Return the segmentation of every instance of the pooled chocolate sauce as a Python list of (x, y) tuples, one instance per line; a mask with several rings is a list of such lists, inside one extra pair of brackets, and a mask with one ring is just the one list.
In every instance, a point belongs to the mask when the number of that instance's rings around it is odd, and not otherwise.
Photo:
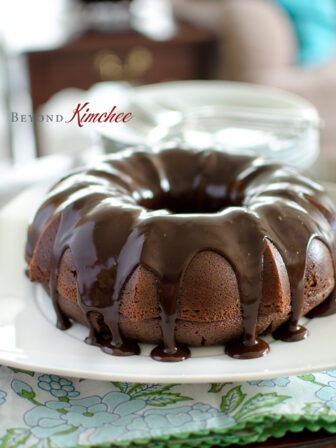
[(269, 346), (266, 342), (259, 338), (254, 337), (249, 341), (245, 339), (243, 340), (234, 341), (227, 343), (225, 349), (225, 353), (233, 358), (240, 359), (246, 359), (257, 358), (266, 355), (270, 350)]
[[(288, 321), (276, 331), (275, 337), (288, 341), (304, 339), (308, 332), (297, 323), (302, 315), (307, 252), (313, 239), (317, 238), (326, 244), (334, 258), (335, 250), (334, 211), (320, 186), (289, 168), (270, 163), (250, 155), (236, 155), (215, 151), (196, 151), (176, 149), (167, 149), (152, 153), (134, 150), (110, 156), (92, 169), (80, 170), (60, 181), (54, 188), (38, 212), (29, 233), (27, 256), (31, 258), (36, 243), (46, 223), (56, 216), (60, 216), (57, 233), (53, 246), (50, 270), (50, 291), (57, 317), (57, 326), (65, 330), (71, 324), (59, 307), (57, 284), (60, 262), (66, 250), (70, 249), (76, 269), (78, 301), (90, 329), (86, 342), (100, 346), (104, 352), (115, 355), (139, 354), (139, 345), (124, 338), (119, 327), (121, 297), (126, 283), (136, 268), (141, 265), (151, 271), (156, 277), (162, 336), (162, 343), (151, 352), (153, 359), (164, 361), (179, 361), (190, 357), (189, 349), (177, 345), (175, 334), (181, 284), (185, 272), (194, 255), (210, 249), (226, 258), (236, 273), (240, 295), (243, 330), (243, 339), (227, 344), (226, 353), (235, 358), (253, 358), (262, 356), (269, 351), (268, 343), (256, 337), (256, 325), (262, 293), (264, 256), (268, 239), (277, 248), (286, 266), (290, 283), (292, 312)], [(91, 317), (96, 312), (111, 335), (107, 339), (97, 332)]]

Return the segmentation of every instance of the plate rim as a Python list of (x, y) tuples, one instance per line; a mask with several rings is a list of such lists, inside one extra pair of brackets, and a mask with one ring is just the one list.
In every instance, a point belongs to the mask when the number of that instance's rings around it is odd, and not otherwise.
[[(330, 370), (336, 368), (336, 358), (331, 356), (328, 362), (316, 363), (305, 363), (301, 366), (291, 367), (286, 363), (280, 368), (272, 369), (271, 363), (266, 369), (267, 360), (271, 355), (253, 360), (234, 360), (223, 353), (223, 355), (197, 356), (180, 363), (160, 363), (145, 355), (124, 358), (112, 357), (101, 352), (98, 347), (86, 345), (83, 340), (77, 340), (73, 343), (69, 342), (67, 333), (57, 329), (51, 319), (42, 319), (38, 328), (39, 337), (54, 338), (53, 344), (58, 342), (62, 345), (66, 339), (71, 351), (75, 346), (79, 357), (83, 363), (83, 355), (90, 357), (86, 369), (79, 367), (74, 367), (78, 360), (75, 354), (72, 367), (57, 365), (57, 361), (63, 357), (69, 359), (69, 353), (65, 355), (60, 351), (52, 363), (49, 358), (43, 358), (34, 350), (29, 352), (19, 348), (15, 350), (5, 350), (0, 340), (0, 362), (11, 367), (70, 377), (109, 381), (124, 381), (142, 383), (164, 383), (194, 384), (224, 382), (258, 381), (324, 370)], [(44, 314), (38, 305), (38, 295), (33, 292), (40, 291), (47, 296), (40, 285), (32, 284), (27, 279), (23, 279), (26, 284), (25, 295), (29, 296), (23, 312), (27, 312), (29, 306), (28, 320), (31, 315), (36, 317), (36, 313)], [(292, 356), (299, 356), (303, 341), (293, 344), (294, 350), (289, 350)], [(96, 360), (106, 359), (102, 366), (109, 365), (110, 369), (101, 369), (92, 367)], [(335, 328), (336, 323), (336, 314), (325, 318), (328, 326)], [(274, 345), (271, 345), (271, 353), (275, 348), (275, 343), (278, 347), (293, 346), (281, 341), (274, 341)], [(242, 365), (239, 373), (225, 370), (230, 365)], [(222, 371), (213, 373), (207, 369), (220, 363), (223, 367)], [(317, 332), (312, 332), (306, 341), (318, 338)], [(258, 370), (248, 368), (258, 362), (263, 367)], [(15, 315), (14, 325), (15, 330), (22, 331), (22, 329), (16, 328), (17, 320)], [(28, 324), (24, 332), (32, 331), (31, 326)], [(50, 298), (48, 296), (48, 308), (52, 309)], [(150, 366), (154, 367), (154, 372), (150, 373)], [(203, 363), (204, 370), (198, 370)], [(119, 371), (112, 370), (119, 366)], [(182, 367), (188, 365), (188, 370)], [(75, 324), (85, 329), (86, 327)], [(45, 333), (47, 326), (49, 331)], [(134, 370), (129, 369), (136, 366)], [(156, 368), (159, 364), (161, 368)]]

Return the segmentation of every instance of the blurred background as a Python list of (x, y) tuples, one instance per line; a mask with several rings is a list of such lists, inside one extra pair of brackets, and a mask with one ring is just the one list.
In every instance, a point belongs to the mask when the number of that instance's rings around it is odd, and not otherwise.
[[(0, 180), (0, 189), (12, 183), (8, 175), (15, 167), (15, 178), (24, 176), (21, 168), (43, 156), (57, 156), (51, 159), (55, 173), (70, 165), (69, 156), (78, 158), (84, 149), (93, 148), (92, 135), (85, 129), (56, 122), (56, 115), (71, 111), (74, 105), (89, 98), (86, 92), (99, 92), (100, 97), (110, 91), (114, 95), (128, 87), (176, 80), (220, 80), (244, 82), (279, 88), (300, 95), (316, 107), (320, 116), (320, 157), (312, 169), (320, 177), (335, 180), (336, 154), (334, 147), (336, 137), (336, 0), (213, 0), (141, 0), (101, 1), (79, 0), (13, 0), (0, 4)], [(47, 176), (48, 170), (44, 167), (26, 176), (26, 185), (40, 177)], [(47, 124), (47, 114), (53, 116)]]

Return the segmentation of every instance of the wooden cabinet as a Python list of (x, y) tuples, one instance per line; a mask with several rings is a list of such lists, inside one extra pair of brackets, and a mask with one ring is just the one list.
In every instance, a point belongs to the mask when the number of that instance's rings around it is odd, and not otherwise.
[(100, 81), (127, 81), (137, 84), (144, 84), (175, 80), (201, 79), (210, 78), (212, 74), (215, 57), (215, 42), (213, 36), (206, 31), (186, 24), (180, 24), (176, 35), (173, 39), (166, 41), (154, 41), (135, 32), (106, 33), (90, 31), (73, 38), (58, 48), (39, 51), (30, 51), (26, 53), (28, 69), (30, 91), (34, 110), (49, 99), (53, 94), (67, 87), (75, 87), (86, 89)]

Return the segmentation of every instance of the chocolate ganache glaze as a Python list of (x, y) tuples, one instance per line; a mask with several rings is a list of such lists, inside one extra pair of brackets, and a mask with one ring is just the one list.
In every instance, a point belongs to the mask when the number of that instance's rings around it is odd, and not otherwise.
[[(57, 223), (57, 231), (51, 244), (51, 258), (49, 262), (49, 290), (57, 316), (57, 327), (67, 330), (71, 321), (60, 308), (57, 282), (62, 256), (69, 248), (74, 261), (77, 286), (77, 301), (87, 321), (90, 332), (86, 342), (100, 346), (104, 352), (115, 355), (140, 354), (137, 342), (126, 339), (120, 330), (120, 310), (121, 295), (125, 284), (139, 265), (146, 267), (156, 278), (162, 337), (162, 343), (153, 349), (152, 358), (164, 361), (177, 361), (190, 357), (188, 347), (176, 343), (175, 334), (181, 284), (184, 274), (193, 257), (200, 252), (210, 250), (224, 257), (231, 265), (236, 275), (239, 291), (243, 330), (243, 337), (226, 344), (226, 353), (235, 358), (251, 358), (261, 356), (269, 350), (268, 344), (256, 336), (256, 324), (262, 292), (264, 256), (268, 240), (274, 245), (282, 257), (287, 270), (291, 294), (291, 313), (287, 321), (275, 331), (274, 337), (289, 341), (304, 339), (308, 331), (298, 323), (303, 311), (304, 283), (307, 252), (314, 239), (322, 241), (329, 250), (335, 267), (335, 212), (322, 187), (292, 169), (249, 154), (236, 154), (210, 150), (201, 151), (171, 148), (150, 152), (137, 148), (109, 156), (92, 167), (80, 169), (70, 174), (53, 187), (45, 201), (38, 211), (29, 230), (26, 253), (29, 263), (44, 228), (52, 221)], [(90, 317), (92, 312), (98, 313), (109, 333), (108, 337), (103, 337), (94, 326)], [(328, 303), (328, 312), (335, 311), (333, 296)], [(317, 307), (314, 315), (320, 314)]]

